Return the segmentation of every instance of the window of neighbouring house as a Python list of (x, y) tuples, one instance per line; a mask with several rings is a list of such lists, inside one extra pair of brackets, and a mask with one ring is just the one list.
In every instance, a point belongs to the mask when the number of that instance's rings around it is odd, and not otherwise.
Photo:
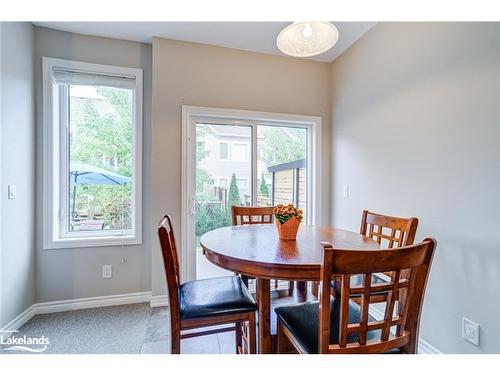
[(249, 188), (248, 187), (248, 179), (244, 178), (238, 178), (236, 179), (238, 188), (243, 189)]
[(246, 143), (233, 143), (233, 147), (232, 160), (235, 161), (248, 161), (248, 151), (249, 145)]
[(45, 183), (46, 204), (44, 208), (47, 223), (44, 232), (44, 243), (47, 248), (82, 246), (96, 246), (141, 243), (141, 191), (142, 105), (142, 70), (76, 62), (72, 61), (44, 58), (44, 101), (45, 121), (44, 128), (46, 136)]
[(229, 186), (229, 178), (224, 177), (220, 177), (219, 179), (218, 177), (218, 186), (222, 188), (228, 188)]
[(229, 160), (229, 144), (225, 142), (220, 142), (219, 145), (219, 160)]

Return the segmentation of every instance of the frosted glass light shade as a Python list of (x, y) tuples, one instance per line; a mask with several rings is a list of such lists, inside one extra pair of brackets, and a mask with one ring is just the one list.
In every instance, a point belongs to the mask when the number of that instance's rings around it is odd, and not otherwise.
[(296, 57), (309, 57), (321, 54), (332, 48), (338, 40), (339, 34), (337, 28), (332, 24), (328, 22), (294, 22), (283, 29), (279, 34), (277, 38), (277, 46), (279, 50), (288, 55)]

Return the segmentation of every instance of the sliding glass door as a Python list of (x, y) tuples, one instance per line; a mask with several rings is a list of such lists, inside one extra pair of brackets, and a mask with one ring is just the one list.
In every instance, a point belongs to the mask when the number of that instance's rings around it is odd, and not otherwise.
[(307, 129), (298, 127), (254, 124), (224, 124), (224, 120), (216, 123), (212, 118), (211, 122), (200, 120), (195, 123), (196, 161), (195, 178), (195, 228), (196, 278), (200, 279), (228, 275), (229, 272), (211, 264), (205, 258), (199, 245), (199, 238), (208, 231), (231, 225), (231, 205), (253, 206), (271, 206), (292, 203), (307, 212)]
[(189, 123), (188, 157), (190, 174), (186, 193), (191, 195), (186, 207), (188, 211), (186, 249), (188, 253), (185, 259), (191, 264), (187, 267), (189, 278), (203, 279), (233, 274), (209, 263), (203, 254), (199, 240), (204, 233), (222, 227), (231, 225), (231, 205), (254, 206), (272, 206), (291, 203), (304, 210), (306, 222), (312, 222), (312, 190), (313, 184), (310, 171), (313, 156), (312, 127), (293, 122), (279, 123), (231, 118), (192, 117)]

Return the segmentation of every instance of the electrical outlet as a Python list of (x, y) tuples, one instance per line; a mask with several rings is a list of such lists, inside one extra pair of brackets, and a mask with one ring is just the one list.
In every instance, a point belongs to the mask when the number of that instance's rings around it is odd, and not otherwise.
[(102, 277), (103, 279), (112, 278), (112, 265), (103, 265), (102, 268)]
[(475, 345), (479, 345), (479, 338), (480, 328), (479, 324), (475, 323), (464, 317), (462, 319), (462, 337)]

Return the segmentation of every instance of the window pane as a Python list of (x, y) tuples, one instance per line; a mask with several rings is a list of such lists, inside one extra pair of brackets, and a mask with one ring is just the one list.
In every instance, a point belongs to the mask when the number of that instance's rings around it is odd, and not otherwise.
[(303, 128), (268, 126), (259, 125), (257, 129), (258, 149), (258, 163), (257, 167), (258, 179), (258, 189), (257, 204), (263, 206), (268, 206), (280, 204), (293, 204), (306, 212), (307, 191), (307, 130)]
[(132, 90), (111, 87), (78, 85), (69, 85), (69, 184), (68, 231), (126, 230), (132, 228), (132, 132), (133, 94)]
[(236, 161), (247, 161), (248, 159), (248, 145), (246, 144), (237, 143), (233, 144), (233, 160)]
[(229, 158), (229, 145), (226, 143), (220, 143), (219, 146), (219, 159), (222, 160), (228, 160)]

